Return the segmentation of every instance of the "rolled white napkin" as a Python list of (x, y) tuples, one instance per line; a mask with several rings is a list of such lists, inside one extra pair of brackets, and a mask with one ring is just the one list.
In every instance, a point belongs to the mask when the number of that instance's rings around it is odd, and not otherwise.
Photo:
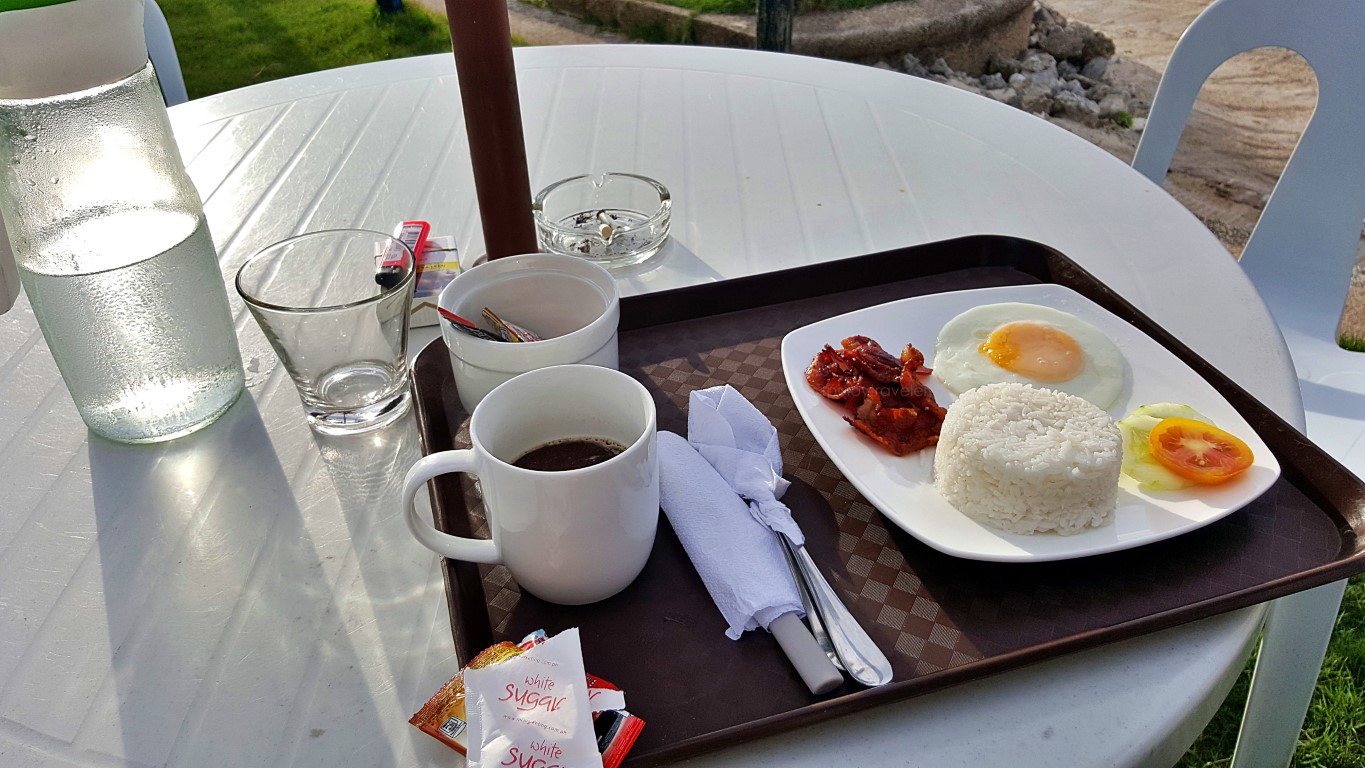
[(771, 530), (785, 535), (796, 546), (804, 545), (804, 536), (787, 506), (778, 501), (791, 484), (782, 477), (782, 461), (777, 432), (767, 418), (736, 390), (727, 384), (690, 392), (688, 416), (688, 441), (724, 479), (733, 491), (751, 502), (749, 510), (756, 520)]
[(726, 635), (737, 640), (744, 631), (764, 627), (783, 614), (803, 611), (800, 598), (780, 545), (771, 531), (751, 516), (746, 505), (719, 474), (685, 439), (671, 432), (662, 431), (657, 435), (661, 506), (729, 627)]

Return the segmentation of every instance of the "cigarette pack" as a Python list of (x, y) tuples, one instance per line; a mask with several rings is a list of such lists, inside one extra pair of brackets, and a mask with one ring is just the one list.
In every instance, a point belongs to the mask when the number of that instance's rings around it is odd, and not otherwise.
[(414, 294), (410, 312), (410, 327), (435, 326), (441, 321), (437, 309), (437, 303), (441, 290), (462, 271), (457, 247), (453, 236), (430, 237), (423, 251), (418, 258), (416, 279), (414, 285)]

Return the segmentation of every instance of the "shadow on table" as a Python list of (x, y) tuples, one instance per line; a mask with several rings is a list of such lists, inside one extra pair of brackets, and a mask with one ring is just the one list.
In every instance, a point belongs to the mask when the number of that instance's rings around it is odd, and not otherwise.
[[(337, 546), (322, 521), (309, 519), (300, 508), (252, 397), (244, 395), (218, 422), (197, 433), (159, 446), (127, 446), (90, 436), (89, 453), (112, 668), (99, 695), (110, 711), (86, 727), (119, 729), (94, 743), (122, 744), (123, 756), (135, 764), (193, 763), (209, 755), (219, 764), (258, 765), (287, 760), (291, 750), (328, 751), (320, 737), (330, 728), (338, 734), (378, 734), (384, 731), (377, 718), (371, 687), (346, 685), (344, 701), (333, 701), (338, 680), (319, 680), (320, 670), (363, 670), (347, 631), (331, 630), (341, 612), (333, 589), (347, 545)], [(328, 711), (344, 709), (345, 721), (327, 717)], [(393, 761), (392, 756), (379, 756), (375, 763)]]
[(623, 295), (643, 293), (659, 289), (655, 277), (664, 274), (664, 267), (668, 267), (669, 283), (665, 288), (675, 285), (685, 285), (715, 282), (724, 279), (722, 275), (674, 238), (668, 238), (658, 254), (641, 264), (613, 269), (613, 274), (621, 285)]
[[(415, 414), (411, 410), (391, 425), (361, 435), (333, 436), (314, 431), (312, 435), (337, 498), (357, 556), (356, 567), (344, 592), (364, 608), (373, 625), (369, 629), (379, 640), (373, 673), (391, 682), (406, 719), (458, 670), (444, 604), (444, 583), (434, 556), (415, 540), (409, 530), (401, 500), (406, 470), (423, 456)], [(407, 728), (418, 762), (448, 763), (455, 757), (448, 748), (414, 728)], [(423, 504), (427, 494), (418, 492), (418, 505)]]
[[(1306, 407), (1308, 411), (1355, 421), (1365, 420), (1365, 393), (1345, 386), (1308, 381), (1300, 379), (1299, 384)], [(1360, 386), (1365, 377), (1353, 377), (1347, 378), (1343, 377), (1344, 383)]]

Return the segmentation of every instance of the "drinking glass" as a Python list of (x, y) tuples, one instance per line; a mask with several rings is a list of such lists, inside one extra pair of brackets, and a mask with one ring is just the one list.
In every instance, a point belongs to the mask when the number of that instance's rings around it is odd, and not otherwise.
[[(236, 276), (236, 287), (297, 386), (310, 426), (326, 434), (351, 434), (385, 426), (403, 415), (410, 406), (409, 372), (406, 359), (409, 311), (415, 272), (411, 252), (399, 240), (379, 232), (349, 229), (320, 231), (299, 235), (266, 247), (247, 260)], [(379, 260), (399, 248), (405, 261), (398, 280), (377, 280)]]

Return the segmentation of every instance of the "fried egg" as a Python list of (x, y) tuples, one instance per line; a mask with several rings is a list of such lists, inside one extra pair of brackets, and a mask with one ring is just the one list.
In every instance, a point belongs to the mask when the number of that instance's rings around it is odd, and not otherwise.
[(1121, 396), (1124, 386), (1124, 364), (1120, 351), (1099, 329), (1069, 313), (1036, 304), (1003, 303), (973, 307), (949, 321), (941, 330), (936, 341), (932, 366), (934, 376), (955, 395), (985, 384), (1015, 382), (1062, 391), (1082, 398), (1106, 410)]

